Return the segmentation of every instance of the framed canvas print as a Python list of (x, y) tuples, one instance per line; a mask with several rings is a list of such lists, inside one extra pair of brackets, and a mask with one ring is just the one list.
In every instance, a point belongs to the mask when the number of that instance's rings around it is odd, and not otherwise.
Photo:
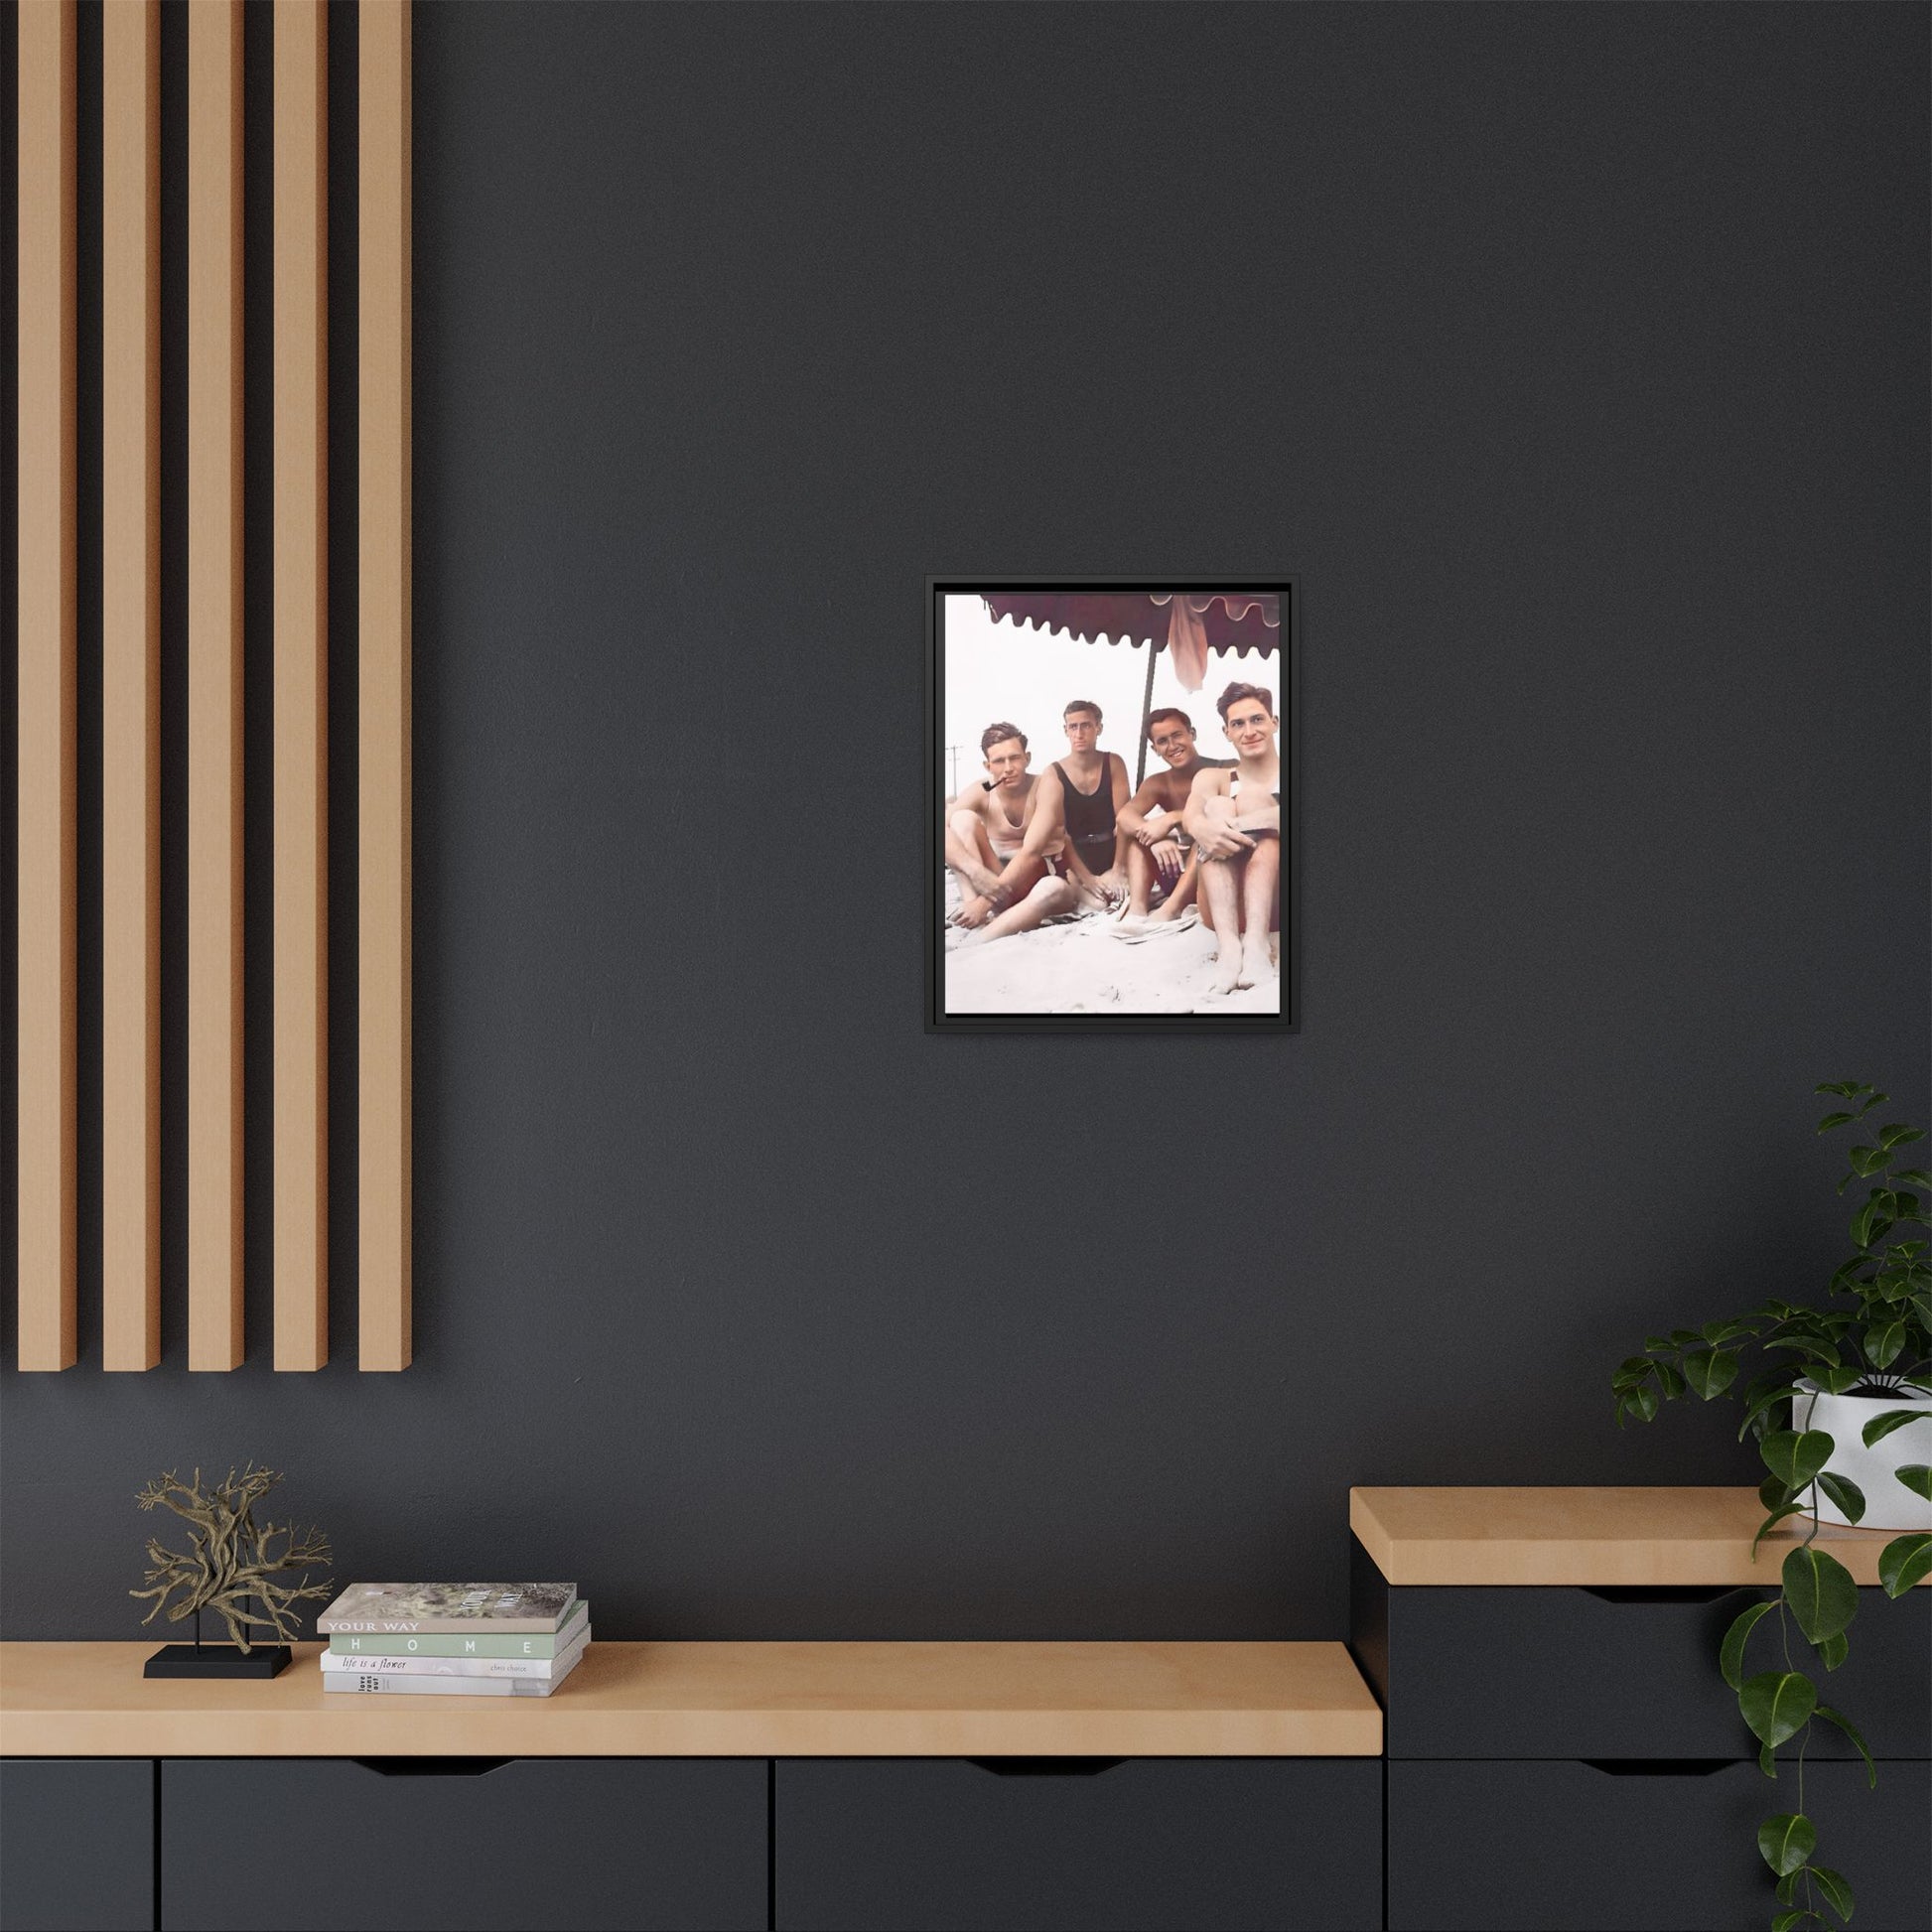
[(1294, 579), (1221, 581), (935, 577), (927, 580), (928, 676), (927, 1028), (938, 1032), (1293, 1032), (1296, 1026), (1298, 823), (1295, 774), (1299, 603)]

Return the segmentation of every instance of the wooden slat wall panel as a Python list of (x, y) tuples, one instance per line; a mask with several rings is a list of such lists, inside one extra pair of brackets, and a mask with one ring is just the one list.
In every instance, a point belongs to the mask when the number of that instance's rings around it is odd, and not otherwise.
[(189, 1366), (194, 1370), (229, 1370), (242, 1360), (242, 12), (237, 0), (189, 0), (189, 524), (188, 1103)]
[(147, 1370), (160, 1356), (160, 1093), (159, 679), (160, 661), (159, 386), (160, 345), (159, 0), (107, 0), (103, 13), (102, 515), (103, 619), (102, 995), (103, 1366), (109, 1370)]
[(72, 0), (22, 0), (18, 11), (18, 1363), (23, 1370), (61, 1370), (75, 1361), (75, 15)]
[(359, 496), (358, 902), (358, 1185), (359, 1364), (362, 1369), (403, 1369), (411, 1359), (411, 21), (408, 0), (364, 0), (359, 12), (358, 237)]
[(275, 615), (274, 1366), (279, 1370), (314, 1370), (327, 1361), (327, 10), (324, 0), (278, 0), (274, 23), (275, 150), (274, 207)]

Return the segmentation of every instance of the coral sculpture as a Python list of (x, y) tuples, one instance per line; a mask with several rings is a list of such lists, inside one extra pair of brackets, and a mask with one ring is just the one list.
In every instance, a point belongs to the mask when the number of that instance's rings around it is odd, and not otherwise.
[[(166, 1608), (168, 1621), (178, 1623), (207, 1608), (220, 1614), (242, 1655), (250, 1652), (248, 1625), (271, 1629), (278, 1642), (292, 1642), (300, 1633), (290, 1611), (302, 1599), (329, 1597), (332, 1584), (276, 1584), (273, 1576), (331, 1562), (329, 1541), (314, 1528), (298, 1541), (292, 1525), (255, 1524), (252, 1508), (281, 1478), (279, 1473), (250, 1465), (238, 1474), (231, 1468), (224, 1481), (204, 1491), (200, 1468), (186, 1485), (171, 1471), (140, 1489), (135, 1500), (143, 1511), (165, 1505), (192, 1526), (186, 1555), (148, 1539), (148, 1587), (129, 1591), (135, 1598), (155, 1598), (145, 1624)], [(168, 1598), (177, 1588), (186, 1593), (170, 1606)]]

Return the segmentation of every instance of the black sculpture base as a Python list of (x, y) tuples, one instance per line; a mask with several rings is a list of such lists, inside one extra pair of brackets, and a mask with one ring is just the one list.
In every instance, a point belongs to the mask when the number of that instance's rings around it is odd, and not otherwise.
[(278, 1675), (293, 1659), (289, 1645), (254, 1645), (246, 1655), (231, 1644), (175, 1643), (163, 1646), (146, 1661), (143, 1674), (148, 1679), (175, 1678), (270, 1679)]

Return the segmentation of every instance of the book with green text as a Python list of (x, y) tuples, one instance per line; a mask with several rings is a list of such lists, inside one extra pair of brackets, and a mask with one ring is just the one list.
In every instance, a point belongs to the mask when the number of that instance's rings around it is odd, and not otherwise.
[(329, 1650), (336, 1655), (527, 1658), (552, 1658), (572, 1648), (587, 1631), (588, 1605), (579, 1598), (561, 1626), (553, 1632), (532, 1634), (503, 1633), (482, 1628), (475, 1634), (433, 1633), (420, 1635), (391, 1633), (332, 1633)]

